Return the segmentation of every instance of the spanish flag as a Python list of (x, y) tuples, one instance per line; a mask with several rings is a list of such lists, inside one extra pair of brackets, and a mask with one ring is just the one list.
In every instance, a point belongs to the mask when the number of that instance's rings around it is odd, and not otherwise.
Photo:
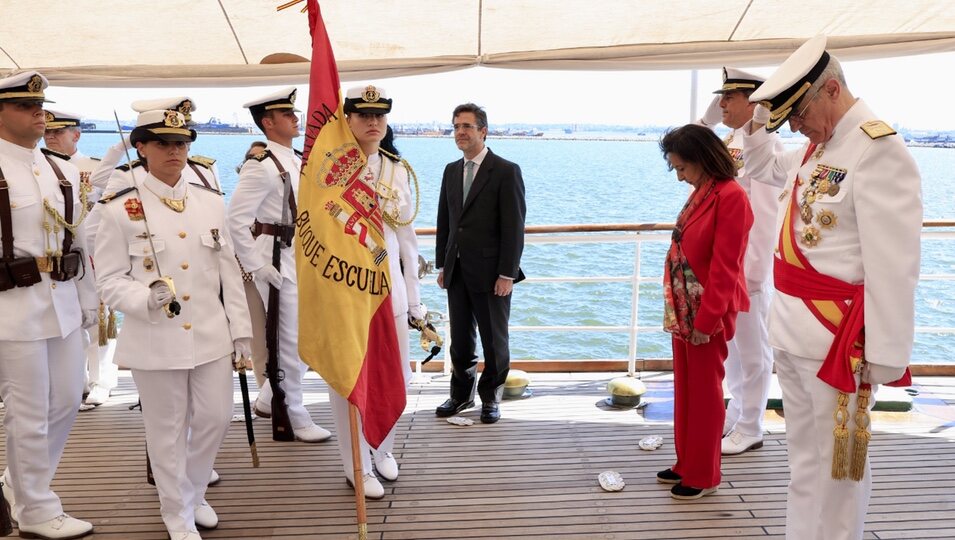
[(296, 224), (296, 254), (299, 294), (299, 349), (302, 359), (323, 377), (329, 386), (356, 406), (361, 416), (365, 438), (370, 445), (377, 448), (396, 423), (405, 407), (406, 396), (390, 294), (392, 283), (383, 233), (383, 221), (374, 186), (367, 183), (362, 174), (367, 160), (351, 132), (344, 117), (337, 67), (317, 1), (307, 0), (313, 48), (305, 147), (305, 162), (300, 183), (298, 213)]

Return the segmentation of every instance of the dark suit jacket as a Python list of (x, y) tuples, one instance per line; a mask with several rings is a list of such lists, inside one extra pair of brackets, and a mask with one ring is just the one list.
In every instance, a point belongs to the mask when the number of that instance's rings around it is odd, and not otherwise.
[(707, 335), (712, 334), (719, 323), (723, 324), (727, 340), (731, 339), (735, 328), (736, 313), (749, 310), (749, 299), (743, 267), (743, 262), (748, 240), (748, 235), (754, 219), (747, 195), (741, 186), (733, 178), (718, 182), (712, 194), (688, 218), (683, 230), (682, 247), (690, 267), (699, 279), (704, 288), (700, 309), (694, 320), (694, 327)]
[(526, 211), (525, 192), (521, 171), (518, 165), (497, 156), (489, 150), (476, 174), (466, 201), (462, 202), (464, 159), (448, 163), (444, 172), (439, 198), (436, 241), (436, 267), (444, 269), (445, 288), (454, 279), (463, 279), (468, 289), (475, 292), (491, 292), (498, 276), (513, 277), (516, 283), (525, 277), (519, 266), (524, 244), (524, 223)]

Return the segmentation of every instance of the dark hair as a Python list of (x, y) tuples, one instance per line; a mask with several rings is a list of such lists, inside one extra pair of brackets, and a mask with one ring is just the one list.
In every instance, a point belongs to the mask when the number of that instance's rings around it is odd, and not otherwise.
[(462, 113), (472, 113), (475, 115), (478, 129), (487, 128), (488, 124), (487, 115), (483, 108), (471, 102), (459, 105), (454, 110), (452, 116), (452, 122), (455, 117)]
[(705, 174), (718, 180), (735, 178), (737, 172), (735, 163), (726, 146), (713, 131), (705, 127), (693, 124), (689, 124), (678, 128), (667, 131), (659, 143), (660, 150), (665, 158), (669, 154), (675, 154), (685, 161), (699, 165)]
[(385, 135), (379, 144), (379, 148), (397, 157), (398, 158), (392, 158), (386, 154), (383, 155), (396, 162), (400, 161), (400, 151), (396, 148), (394, 140), (395, 139), (394, 132), (390, 124), (389, 126), (388, 124)]
[(254, 122), (257, 127), (265, 134), (265, 130), (262, 123), (262, 119), (268, 115), (270, 119), (272, 117), (271, 113), (275, 111), (271, 110), (266, 110), (263, 108), (251, 108), (250, 111)]

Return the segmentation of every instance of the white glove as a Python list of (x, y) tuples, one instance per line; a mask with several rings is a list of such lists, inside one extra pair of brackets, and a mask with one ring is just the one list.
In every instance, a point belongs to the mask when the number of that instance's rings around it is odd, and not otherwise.
[(237, 361), (241, 358), (252, 360), (252, 338), (237, 338), (232, 341), (232, 346), (235, 350), (235, 358)]
[(129, 134), (124, 132), (122, 135), (122, 141), (114, 144), (109, 150), (115, 151), (121, 153), (125, 153), (127, 149), (134, 149), (130, 141)]
[(867, 362), (863, 366), (861, 374), (862, 382), (874, 385), (891, 383), (896, 381), (902, 377), (905, 372), (905, 368), (899, 368), (874, 364)]
[(82, 321), (81, 325), (83, 329), (88, 329), (98, 324), (99, 320), (99, 314), (98, 309), (83, 309), (81, 314), (82, 316)]
[(408, 313), (411, 318), (419, 320), (423, 320), (427, 313), (427, 309), (425, 305), (420, 303), (415, 305), (410, 305), (409, 308)]
[(700, 121), (704, 126), (714, 126), (722, 122), (722, 109), (719, 104), (722, 96), (718, 93), (712, 100)]
[(272, 265), (268, 264), (253, 272), (254, 277), (264, 281), (277, 289), (281, 289), (283, 279), (280, 272)]
[(165, 305), (170, 303), (174, 298), (173, 294), (167, 284), (158, 280), (157, 282), (150, 287), (150, 295), (147, 301), (147, 307), (152, 310), (158, 309)]
[(761, 104), (757, 104), (754, 108), (752, 120), (754, 124), (758, 124), (765, 125), (769, 122), (770, 118), (770, 110)]

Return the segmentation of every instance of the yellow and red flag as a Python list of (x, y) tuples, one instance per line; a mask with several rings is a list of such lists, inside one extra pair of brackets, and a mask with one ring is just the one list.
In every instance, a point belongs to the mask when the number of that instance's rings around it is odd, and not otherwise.
[(307, 4), (313, 49), (311, 65), (309, 102), (306, 121), (305, 162), (300, 183), (296, 236), (296, 254), (299, 294), (299, 349), (302, 360), (320, 374), (329, 386), (356, 406), (362, 418), (364, 436), (370, 445), (377, 448), (398, 420), (405, 406), (406, 397), (390, 293), (392, 284), (385, 245), (382, 216), (373, 185), (369, 185), (362, 174), (367, 160), (345, 121), (337, 67), (317, 0), (308, 0)]

